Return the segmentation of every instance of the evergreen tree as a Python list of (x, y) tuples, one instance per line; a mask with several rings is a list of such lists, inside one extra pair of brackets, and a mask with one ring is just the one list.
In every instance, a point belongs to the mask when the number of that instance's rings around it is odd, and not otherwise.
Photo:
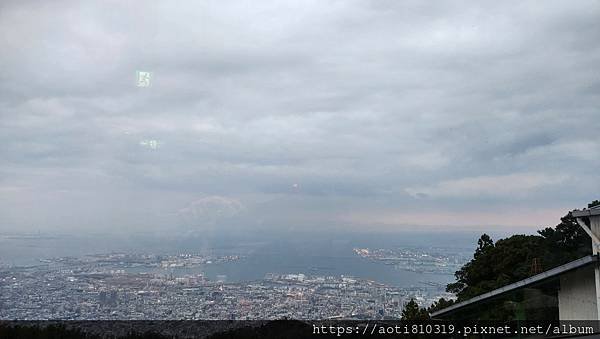
[(401, 320), (410, 321), (424, 321), (429, 319), (429, 314), (426, 309), (420, 308), (414, 299), (411, 299), (405, 306), (402, 312), (401, 316)]
[(443, 297), (433, 303), (427, 310), (429, 314), (430, 314), (453, 305), (455, 303), (454, 300), (450, 299), (447, 300)]
[[(584, 230), (578, 224), (575, 218), (568, 214), (561, 218), (561, 223), (552, 228), (548, 227), (537, 232), (548, 241), (548, 246), (551, 250), (552, 255), (546, 258), (550, 265), (553, 267), (566, 263), (590, 254), (592, 250), (591, 247), (591, 240)], [(600, 200), (595, 200), (588, 204), (588, 208), (600, 205)]]
[[(472, 260), (467, 263), (455, 272), (456, 281), (447, 285), (447, 291), (455, 293), (459, 302), (531, 276), (531, 264), (534, 259), (541, 264), (544, 271), (591, 254), (591, 242), (588, 235), (581, 228), (569, 213), (561, 219), (561, 223), (553, 228), (549, 227), (539, 231), (537, 235), (516, 235), (494, 242), (487, 234), (483, 234), (480, 238)], [(588, 208), (600, 205), (600, 201), (596, 200), (588, 204)]]

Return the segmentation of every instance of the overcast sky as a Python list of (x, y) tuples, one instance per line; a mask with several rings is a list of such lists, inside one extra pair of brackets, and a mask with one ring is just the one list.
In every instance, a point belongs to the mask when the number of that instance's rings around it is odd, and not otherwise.
[[(266, 1), (113, 2), (3, 1), (0, 7), (0, 231), (187, 230), (242, 228), (399, 230), (444, 227), (485, 229), (496, 225), (535, 229), (556, 224), (566, 211), (583, 206), (600, 195), (600, 1), (366, 1)], [(151, 87), (137, 87), (136, 71), (152, 72)]]

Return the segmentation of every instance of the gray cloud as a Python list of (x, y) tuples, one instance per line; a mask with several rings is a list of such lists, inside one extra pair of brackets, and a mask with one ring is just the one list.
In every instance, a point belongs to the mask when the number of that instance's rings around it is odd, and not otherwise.
[[(470, 218), (468, 224), (506, 223), (534, 225), (552, 222), (567, 209), (580, 207), (597, 196), (600, 186), (600, 143), (593, 133), (599, 128), (600, 82), (596, 70), (600, 60), (599, 1), (561, 2), (476, 2), (448, 3), (413, 1), (314, 1), (163, 3), (3, 2), (0, 12), (0, 122), (0, 230), (39, 229), (166, 229), (182, 223), (176, 212), (208, 196), (240, 203), (245, 209), (234, 221), (247, 227), (271, 225), (376, 227), (367, 222), (373, 215), (391, 225), (444, 223), (459, 225), (460, 214)], [(152, 87), (136, 88), (135, 71), (153, 71)], [(501, 215), (514, 208), (515, 219), (495, 218), (494, 209)], [(543, 211), (533, 220), (521, 206)], [(148, 140), (155, 140), (160, 147), (147, 147)], [(472, 210), (487, 211), (470, 217)]]

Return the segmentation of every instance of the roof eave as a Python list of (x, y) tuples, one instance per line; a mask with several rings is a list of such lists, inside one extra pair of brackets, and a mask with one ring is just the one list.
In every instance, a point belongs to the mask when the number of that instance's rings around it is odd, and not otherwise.
[(517, 289), (535, 284), (551, 278), (555, 277), (572, 270), (583, 267), (595, 262), (598, 262), (598, 256), (590, 255), (554, 268), (536, 275), (485, 293), (435, 312), (431, 314), (431, 317), (436, 317), (456, 310), (475, 303), (481, 301), (487, 300)]
[(596, 209), (598, 208), (594, 209), (589, 209), (579, 210), (575, 210), (569, 213), (572, 215), (572, 216), (577, 218), (580, 217), (586, 217), (600, 215), (600, 209)]

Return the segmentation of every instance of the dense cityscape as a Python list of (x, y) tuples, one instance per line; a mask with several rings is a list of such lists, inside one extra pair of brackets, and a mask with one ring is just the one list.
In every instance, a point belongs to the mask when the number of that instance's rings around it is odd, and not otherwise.
[[(281, 273), (269, 273), (261, 280), (245, 282), (227, 282), (227, 276), (219, 276), (215, 279), (208, 279), (199, 268), (208, 265), (244, 259), (236, 255), (219, 256), (189, 253), (174, 255), (131, 254), (114, 253), (75, 258), (69, 257), (41, 260), (40, 265), (23, 267), (5, 265), (0, 271), (0, 319), (73, 319), (77, 320), (96, 319), (263, 319), (392, 319), (400, 317), (403, 307), (410, 299), (415, 299), (421, 306), (427, 306), (440, 297), (451, 298), (442, 284), (424, 281), (417, 286), (405, 287), (388, 286), (375, 281), (347, 276), (333, 276)], [(175, 269), (183, 270), (184, 274), (173, 274)], [(427, 265), (417, 260), (412, 260), (418, 266)]]

